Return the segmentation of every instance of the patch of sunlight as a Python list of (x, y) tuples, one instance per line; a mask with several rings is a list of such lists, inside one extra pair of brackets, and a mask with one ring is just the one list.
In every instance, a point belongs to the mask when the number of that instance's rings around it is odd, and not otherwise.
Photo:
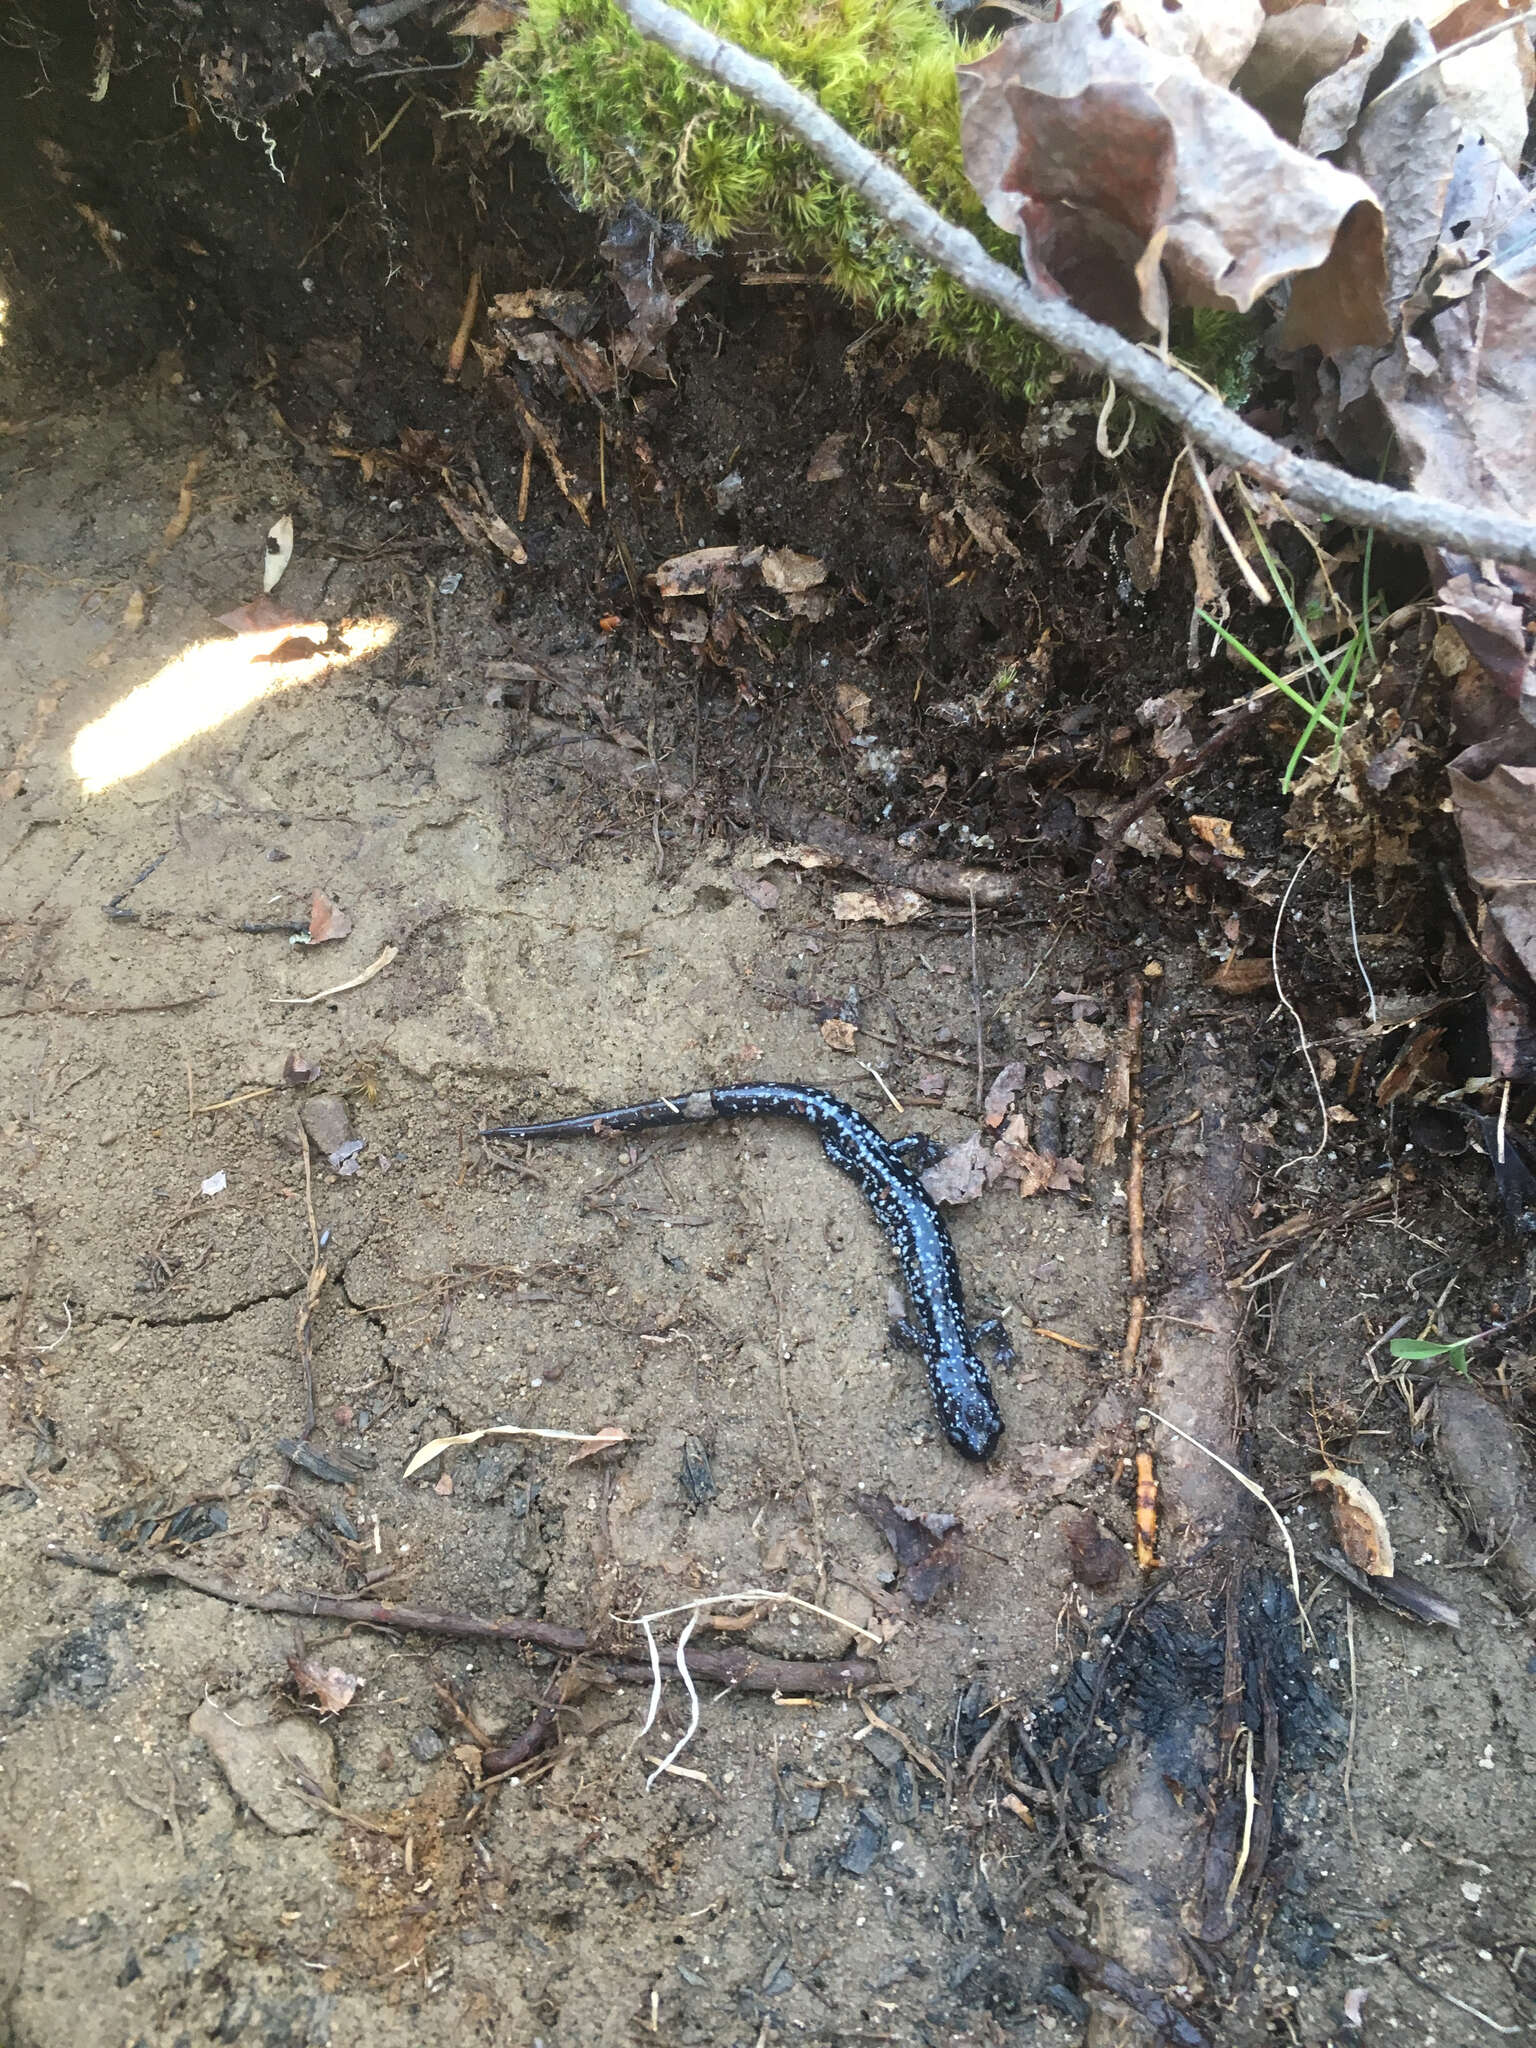
[(192, 645), (79, 732), (71, 749), (71, 765), (86, 795), (94, 795), (147, 768), (193, 738), (209, 732), (261, 700), (316, 679), (386, 647), (398, 631), (394, 620), (372, 619), (347, 624), (327, 646), (324, 624), (292, 623)]

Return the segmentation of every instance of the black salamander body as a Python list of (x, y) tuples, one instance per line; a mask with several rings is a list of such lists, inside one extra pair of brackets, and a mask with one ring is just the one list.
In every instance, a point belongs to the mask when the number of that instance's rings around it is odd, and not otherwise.
[(557, 1137), (604, 1131), (622, 1132), (736, 1116), (765, 1116), (805, 1121), (818, 1133), (826, 1157), (859, 1185), (897, 1257), (910, 1306), (913, 1331), (926, 1362), (933, 1397), (945, 1436), (966, 1457), (980, 1461), (992, 1454), (1003, 1423), (965, 1314), (958, 1262), (941, 1211), (893, 1146), (863, 1115), (823, 1089), (783, 1084), (744, 1084), (537, 1124), (499, 1126), (480, 1135), (501, 1138)]

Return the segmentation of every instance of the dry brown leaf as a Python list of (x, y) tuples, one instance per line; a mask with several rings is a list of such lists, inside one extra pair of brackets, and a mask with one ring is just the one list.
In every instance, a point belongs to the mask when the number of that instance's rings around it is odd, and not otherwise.
[(476, 0), (465, 15), (452, 28), (452, 34), (475, 38), (492, 37), (508, 32), (518, 21), (524, 10), (520, 0)]
[(827, 573), (825, 564), (821, 559), (786, 548), (762, 550), (759, 565), (763, 582), (772, 590), (786, 596), (798, 596), (825, 581)]
[[(1166, 0), (1119, 0), (1118, 18), (1153, 49), (1166, 56), (1187, 59), (1213, 84), (1226, 87), (1246, 61), (1261, 31), (1266, 11), (1260, 0), (1183, 0), (1171, 7)], [(1096, 4), (1096, 0), (1079, 0), (1079, 4)]]
[(353, 920), (349, 913), (334, 903), (319, 889), (313, 893), (308, 935), (312, 945), (345, 939), (353, 929)]
[(1226, 959), (1211, 980), (1211, 986), (1224, 994), (1241, 997), (1271, 991), (1274, 986), (1272, 963), (1268, 957), (1231, 955)]
[(983, 1119), (988, 1127), (995, 1129), (1001, 1126), (1011, 1110), (1015, 1098), (1027, 1078), (1027, 1063), (1016, 1061), (1005, 1065), (987, 1089), (983, 1109)]
[(1197, 836), (1218, 854), (1227, 858), (1244, 859), (1244, 849), (1232, 837), (1232, 821), (1218, 816), (1190, 814), (1188, 823)]
[(848, 684), (837, 685), (835, 693), (836, 708), (855, 734), (865, 730), (869, 722), (872, 701), (868, 693)]
[(622, 1446), (630, 1441), (628, 1434), (616, 1425), (603, 1425), (595, 1434), (567, 1459), (567, 1465), (572, 1466)]
[(1473, 780), (1453, 763), (1448, 775), (1469, 876), (1487, 901), (1489, 913), (1528, 973), (1536, 974), (1536, 768), (1500, 764), (1481, 780)]
[(1395, 1565), (1392, 1541), (1382, 1511), (1367, 1486), (1351, 1475), (1332, 1468), (1311, 1474), (1313, 1490), (1331, 1495), (1330, 1506), (1336, 1536), (1344, 1556), (1357, 1569), (1375, 1577), (1393, 1577)]
[(1303, 4), (1269, 11), (1250, 55), (1235, 81), (1235, 89), (1265, 116), (1277, 133), (1293, 144), (1299, 142), (1309, 92), (1348, 61), (1362, 40), (1353, 17), (1344, 8), (1303, 0)]
[(649, 579), (663, 598), (704, 596), (739, 587), (749, 568), (755, 567), (760, 559), (760, 551), (736, 546), (722, 545), (696, 549), (664, 561), (652, 572)]
[(920, 1176), (923, 1186), (935, 1201), (948, 1206), (954, 1206), (978, 1199), (985, 1190), (988, 1178), (988, 1156), (979, 1131), (948, 1151)]
[(313, 1659), (290, 1654), (286, 1659), (300, 1696), (314, 1698), (322, 1713), (333, 1714), (338, 1713), (348, 1707), (364, 1680), (336, 1666), (322, 1664)]
[(874, 922), (889, 926), (898, 926), (912, 922), (926, 914), (930, 907), (928, 900), (910, 889), (879, 888), (869, 891), (842, 891), (834, 895), (832, 908), (835, 919), (841, 922)]
[(1382, 209), (1363, 180), (1289, 147), (1256, 111), (1206, 78), (1185, 58), (1163, 56), (1138, 39), (1111, 13), (1085, 5), (1052, 22), (1020, 24), (985, 58), (959, 67), (966, 171), (995, 222), (1019, 235), (1027, 271), (1038, 288), (1063, 290), (1087, 310), (1164, 332), (1170, 295), (1181, 303), (1247, 309), (1281, 279), (1322, 271), (1328, 296), (1349, 305), (1354, 341), (1384, 343), (1390, 335), (1377, 288), (1384, 282)]
[(855, 1026), (844, 1018), (824, 1018), (819, 1027), (820, 1034), (825, 1044), (832, 1050), (851, 1055), (855, 1051), (857, 1031)]

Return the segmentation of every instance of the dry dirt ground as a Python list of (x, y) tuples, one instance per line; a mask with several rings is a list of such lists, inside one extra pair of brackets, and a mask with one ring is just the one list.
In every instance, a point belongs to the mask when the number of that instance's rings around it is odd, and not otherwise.
[[(208, 395), (182, 359), (167, 356), (93, 389), (47, 383), (35, 357), (5, 386), (0, 493), (0, 1283), (9, 1337), (0, 1461), (0, 2037), (15, 2048), (233, 2042), (311, 2048), (434, 2038), (524, 2044), (1080, 2041), (1085, 2007), (1046, 1930), (1091, 1936), (1092, 1856), (1051, 1860), (1054, 1818), (1012, 1769), (1004, 1714), (1067, 1715), (1103, 1656), (1113, 1598), (1073, 1584), (1063, 1526), (1085, 1505), (1128, 1542), (1133, 1411), (1115, 1369), (1126, 1316), (1124, 1161), (1026, 1202), (1001, 1187), (953, 1214), (972, 1303), (1013, 1324), (1018, 1362), (997, 1376), (1007, 1435), (989, 1468), (968, 1467), (940, 1439), (918, 1365), (888, 1338), (889, 1257), (867, 1212), (802, 1131), (776, 1125), (511, 1150), (476, 1140), (488, 1116), (572, 1111), (742, 1077), (823, 1083), (883, 1124), (957, 1142), (974, 1131), (975, 1002), (984, 1011), (986, 1071), (1024, 1059), (1032, 1117), (1055, 1095), (1065, 1152), (1088, 1157), (1099, 1110), (1073, 1029), (1097, 1016), (1113, 1038), (1136, 934), (1113, 957), (1054, 877), (974, 937), (963, 910), (893, 931), (838, 923), (823, 875), (752, 865), (763, 842), (598, 786), (520, 741), (520, 705), (487, 700), (498, 576), (378, 496), (342, 545), (333, 492), (257, 390)], [(1273, 1870), (1232, 2011), (1200, 2015), (1212, 2041), (1486, 2043), (1534, 2023), (1532, 1646), (1457, 1524), (1421, 1430), (1360, 1362), (1373, 1336), (1459, 1279), (1469, 1329), (1507, 1298), (1515, 1273), (1472, 1165), (1368, 1219), (1308, 1236), (1250, 1345), (1259, 1468), (1292, 1501), (1315, 1461), (1314, 1403), (1346, 1392), (1360, 1417), (1359, 1468), (1392, 1517), (1400, 1555), (1462, 1606), (1454, 1635), (1355, 1610), (1307, 1560), (1323, 1537), (1310, 1504), (1292, 1513), (1320, 1646), (1297, 1663), (1313, 1716), (1279, 1786)], [(877, 1656), (873, 1713), (849, 1698), (716, 1696), (675, 1773), (646, 1780), (688, 1723), (676, 1681), (647, 1735), (645, 1684), (591, 1689), (563, 1717), (559, 1755), (486, 1792), (450, 1689), (485, 1736), (510, 1741), (552, 1683), (550, 1655), (251, 1611), (174, 1584), (87, 1576), (46, 1548), (142, 1561), (143, 1546), (250, 1588), (356, 1589), (441, 1612), (540, 1617), (642, 1656), (630, 1617), (759, 1586), (797, 1593), (855, 1627), (780, 1608), (757, 1616), (744, 1641), (778, 1656)], [(1288, 1043), (1265, 1009), (1212, 997), (1198, 948), (1164, 933), (1146, 1055), (1153, 1163), (1177, 1141), (1190, 1059), (1223, 1045), (1258, 1117), (1268, 1104), (1250, 1049)], [(734, 749), (739, 703), (696, 696), (685, 658), (544, 619), (520, 643), (642, 736), (662, 688), (679, 766)], [(288, 512), (299, 534), (282, 601), (343, 636), (307, 669), (257, 661), (215, 622), (256, 590), (267, 527)], [(877, 1494), (964, 1525), (958, 1575), (929, 1603), (910, 1599), (861, 1500)], [(309, 1799), (272, 1774), (239, 1798), (213, 1750), (240, 1714), (303, 1724)], [(616, 1424), (631, 1441), (589, 1462), (545, 1437), (486, 1439), (403, 1477), (421, 1444), (495, 1423), (581, 1433)], [(305, 1425), (299, 1327), (314, 1261), (310, 1203), (327, 1273), (308, 1317), (323, 1478), (284, 1454)], [(342, 1174), (297, 1135), (317, 1096), (335, 1098), (363, 1147)], [(316, 889), (351, 914), (351, 935), (313, 948), (250, 926), (306, 919)], [(349, 1706), (323, 1718), (289, 1673), (299, 1655), (362, 1680)], [(817, 1019), (838, 1006), (860, 1019), (859, 1059), (830, 1047)], [(323, 1071), (307, 1092), (283, 1084), (292, 1054)], [(189, 521), (167, 539), (193, 458)], [(1153, 1214), (1154, 1262), (1180, 1220)]]

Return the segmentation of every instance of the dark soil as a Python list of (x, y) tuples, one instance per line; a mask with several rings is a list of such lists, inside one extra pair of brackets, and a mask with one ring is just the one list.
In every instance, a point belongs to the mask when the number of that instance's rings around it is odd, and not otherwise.
[[(1294, 1530), (1319, 1646), (1302, 1651), (1267, 1517), (1240, 1566), (1247, 1687), (1278, 1702), (1283, 1755), (1268, 1862), (1237, 1932), (1188, 1965), (1212, 2041), (1351, 2041), (1346, 1998), (1364, 1988), (1365, 2039), (1462, 2044), (1535, 2022), (1530, 1634), (1440, 1479), (1421, 1382), (1393, 1372), (1384, 1332), (1467, 1334), (1529, 1308), (1526, 1267), (1464, 1119), (1376, 1089), (1423, 1019), (1442, 1030), (1443, 1085), (1480, 1073), (1480, 972), (1441, 879), (1440, 692), (1422, 612), (1394, 627), (1367, 741), (1411, 727), (1425, 752), (1372, 808), (1278, 789), (1295, 729), (1278, 710), (1157, 807), (1161, 833), (1095, 887), (1096, 822), (1162, 769), (1142, 702), (1186, 689), (1197, 738), (1248, 683), (1228, 661), (1189, 667), (1191, 511), (1176, 499), (1161, 582), (1147, 578), (1168, 453), (1149, 435), (1117, 466), (1094, 453), (1098, 395), (1072, 384), (1025, 414), (803, 284), (754, 282), (754, 252), (723, 253), (669, 341), (670, 380), (638, 379), (600, 413), (570, 380), (519, 363), (443, 376), (472, 270), (492, 297), (552, 285), (593, 298), (600, 342), (625, 316), (597, 243), (536, 162), (461, 119), (470, 69), (388, 78), (295, 57), (324, 16), (300, 6), (116, 12), (110, 90), (88, 97), (101, 21), (81, 6), (0, 16), (0, 1011), (0, 1291), (9, 1305), (0, 1499), (0, 2037), (22, 2048), (132, 2041), (627, 2043), (1084, 2039), (1086, 1986), (1049, 1935), (1094, 1941), (1095, 1851), (1128, 1743), (1195, 1742), (1222, 1711), (1220, 1559), (1144, 1581), (1132, 1566), (1136, 1389), (1125, 1383), (1126, 1154), (1092, 1165), (1129, 977), (1153, 963), (1143, 1068), (1154, 1282), (1182, 1223), (1155, 1203), (1161, 1165), (1191, 1148), (1190, 1073), (1212, 1059), (1229, 1073), (1249, 1151), (1231, 1278), (1246, 1301), (1244, 1454)], [(888, 1253), (852, 1191), (791, 1128), (494, 1152), (473, 1136), (487, 1115), (573, 1110), (754, 1076), (828, 1085), (889, 1129), (972, 1135), (982, 1083), (1015, 1060), (1034, 1143), (1085, 1165), (1081, 1180), (1022, 1202), (1006, 1182), (952, 1214), (971, 1300), (1019, 1331), (995, 1463), (969, 1468), (942, 1443), (917, 1365), (887, 1335)], [(695, 1645), (881, 1662), (869, 1699), (705, 1695), (682, 1775), (645, 1780), (687, 1725), (679, 1685), (644, 1736), (645, 1682), (570, 1688), (557, 1748), (496, 1789), (476, 1786), (474, 1741), (516, 1738), (567, 1665), (549, 1655), (263, 1615), (173, 1586), (88, 1577), (44, 1556), (49, 1540), (98, 1556), (122, 1540), (236, 1581), (370, 1597), (587, 1629), (605, 1657), (644, 1658), (629, 1617), (766, 1585), (845, 1619), (779, 1608)], [(788, 794), (910, 851), (1023, 873), (1007, 911), (942, 906), (894, 929), (834, 916), (849, 874), (763, 863), (750, 800)], [(301, 1653), (366, 1681), (327, 1730), (335, 1781), (300, 1833), (275, 1832), (187, 1724), (205, 1698), (315, 1719), (286, 1662)], [(258, 594), (268, 527), (287, 512), (298, 539), (278, 595), (291, 621), (373, 636), (291, 686), (215, 702), (165, 673)], [(1345, 1605), (1307, 1479), (1327, 1452), (1376, 1491), (1404, 1565), (1461, 1608), (1455, 1633)], [(823, 617), (751, 587), (701, 646), (645, 580), (668, 555), (742, 543), (824, 559)], [(677, 804), (588, 779), (524, 733), (532, 711), (626, 740), (693, 793)], [(960, 1519), (952, 1573), (920, 1602), (867, 1508), (872, 1495)], [(1332, 1120), (1275, 993), (1211, 983), (1227, 956), (1263, 962), (1307, 831), (1320, 846), (1289, 900), (1277, 950)], [(293, 1050), (365, 1148), (355, 1173), (302, 1159)], [(305, 1426), (298, 1317), (313, 1263), (309, 1200), (328, 1269), (310, 1323), (323, 1479), (284, 1454)], [(484, 1438), (403, 1479), (422, 1443), (495, 1423), (631, 1437), (590, 1463), (540, 1437)], [(1526, 1424), (1533, 1376), (1515, 1333), (1474, 1353), (1473, 1376)], [(140, 763), (91, 730), (133, 693), (181, 723)], [(474, 502), (474, 471), (529, 560), (469, 546), (437, 501)], [(249, 926), (305, 922), (317, 888), (352, 914), (350, 937), (312, 950)], [(525, 441), (507, 381), (554, 428), (585, 522)], [(1084, 1510), (1116, 1546), (1100, 1591), (1073, 1580)], [(449, 63), (464, 47), (420, 30), (396, 61)], [(838, 433), (845, 474), (808, 483), (812, 453)], [(1283, 635), (1268, 613), (1237, 622), (1270, 655)], [(1380, 561), (1392, 602), (1413, 600), (1406, 563)]]

